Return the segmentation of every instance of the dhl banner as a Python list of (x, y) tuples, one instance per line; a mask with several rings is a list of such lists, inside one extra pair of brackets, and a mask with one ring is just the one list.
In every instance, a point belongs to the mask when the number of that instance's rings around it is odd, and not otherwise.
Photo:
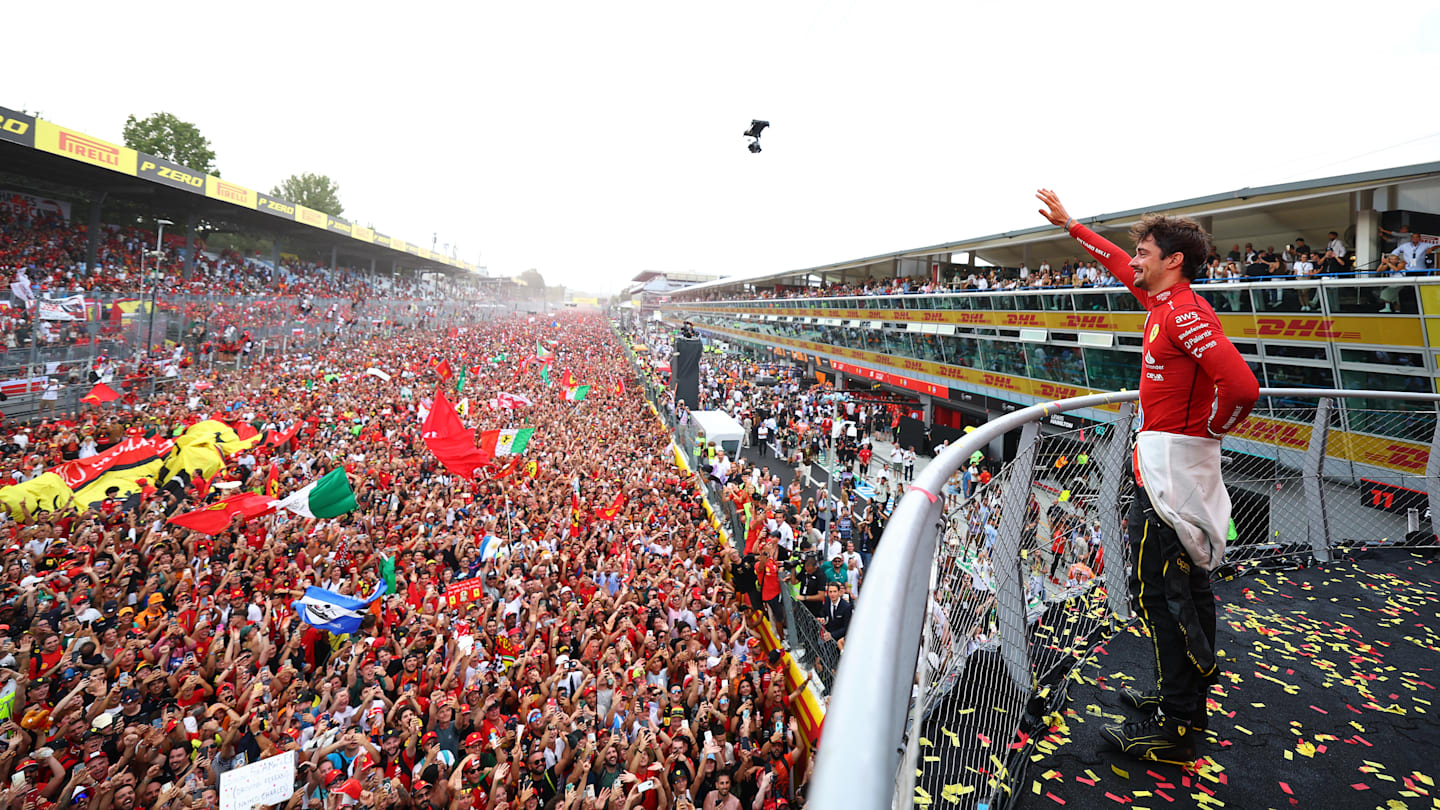
[[(687, 304), (685, 308), (727, 314), (745, 314), (850, 320), (1009, 328), (1030, 328), (1139, 334), (1143, 331), (1144, 313), (1106, 312), (1102, 313), (950, 310), (762, 308), (719, 305)], [(1407, 346), (1426, 346), (1424, 325), (1419, 317), (1335, 316), (1329, 317), (1252, 313), (1219, 315), (1223, 329), (1233, 339), (1252, 338), (1295, 341), (1365, 343)]]
[(464, 270), (474, 270), (473, 265), (375, 234), (372, 230), (323, 213), (172, 162), (60, 126), (20, 111), (0, 107), (0, 140), (61, 156), (84, 163), (293, 221), (370, 244), (375, 244)]
[[(1008, 394), (1024, 394), (1044, 400), (1057, 400), (1104, 392), (1100, 390), (852, 349), (819, 344), (712, 325), (704, 327), (708, 331), (725, 333), (753, 341), (758, 340), (856, 360), (856, 364), (832, 360), (829, 364), (833, 370), (938, 396), (948, 396), (947, 387), (872, 368), (877, 365), (987, 387)], [(1397, 439), (1332, 429), (1327, 438), (1327, 456), (1413, 475), (1424, 475), (1429, 452), (1429, 445)], [(1303, 452), (1308, 447), (1311, 431), (1309, 424), (1252, 416), (1231, 433), (1235, 437)], [(1117, 406), (1099, 406), (1098, 410), (1117, 410)]]

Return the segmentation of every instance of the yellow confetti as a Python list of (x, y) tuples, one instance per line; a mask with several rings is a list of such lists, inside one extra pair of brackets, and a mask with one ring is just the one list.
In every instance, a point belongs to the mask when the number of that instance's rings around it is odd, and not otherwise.
[(1412, 775), (1417, 779), (1421, 781), (1428, 786), (1434, 786), (1435, 784), (1434, 780), (1430, 777), (1416, 770)]
[(919, 741), (921, 746), (933, 747), (933, 742), (926, 738), (921, 737)]
[(1117, 775), (1124, 779), (1129, 779), (1129, 773), (1112, 764), (1110, 769)]

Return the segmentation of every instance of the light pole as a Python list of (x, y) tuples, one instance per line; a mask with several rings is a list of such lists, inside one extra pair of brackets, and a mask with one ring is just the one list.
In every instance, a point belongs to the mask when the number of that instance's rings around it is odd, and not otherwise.
[[(150, 296), (146, 338), (144, 351), (147, 357), (151, 354), (151, 343), (153, 335), (153, 329), (155, 302), (155, 292), (158, 282), (160, 263), (163, 256), (162, 246), (163, 242), (163, 235), (165, 226), (175, 224), (167, 219), (157, 219), (158, 229), (156, 247), (154, 254), (156, 261), (156, 279), (150, 286)], [(142, 284), (144, 276), (144, 258), (142, 249)], [(142, 302), (144, 300), (142, 285)]]

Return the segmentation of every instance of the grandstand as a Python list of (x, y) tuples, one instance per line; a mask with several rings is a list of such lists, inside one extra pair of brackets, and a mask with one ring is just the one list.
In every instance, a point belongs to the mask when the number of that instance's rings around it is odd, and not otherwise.
[[(465, 263), (361, 226), (12, 110), (0, 107), (0, 271), (10, 279), (0, 319), (0, 390), (7, 398), (2, 410), (10, 421), (27, 421), (40, 411), (47, 385), (59, 386), (55, 411), (74, 413), (90, 383), (102, 377), (148, 393), (176, 376), (180, 346), (198, 363), (234, 363), (276, 352), (304, 351), (343, 330), (377, 334), (434, 321), (446, 313), (477, 306), (514, 311), (513, 286)], [(272, 246), (266, 256), (206, 247), (207, 233), (235, 233)], [(167, 231), (152, 224), (160, 220), (181, 224)]]

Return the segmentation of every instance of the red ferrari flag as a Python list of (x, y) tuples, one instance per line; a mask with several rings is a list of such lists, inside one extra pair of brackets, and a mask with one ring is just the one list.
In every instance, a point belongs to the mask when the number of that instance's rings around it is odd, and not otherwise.
[(81, 398), (81, 402), (96, 405), (112, 401), (119, 398), (120, 394), (108, 386), (103, 383), (97, 383), (90, 392)]
[(435, 367), (436, 372), (442, 382), (447, 381), (453, 376), (453, 371), (447, 360), (441, 360)]
[(431, 409), (422, 428), (422, 438), (435, 456), (447, 469), (467, 479), (473, 478), (477, 470), (490, 460), (475, 446), (472, 434), (460, 421), (455, 409), (445, 397), (442, 390), (437, 390)]
[(233, 516), (238, 514), (247, 519), (263, 515), (274, 511), (270, 504), (273, 499), (265, 495), (247, 492), (230, 497), (204, 508), (172, 516), (168, 522), (209, 535), (216, 535), (224, 531), (230, 526)]

